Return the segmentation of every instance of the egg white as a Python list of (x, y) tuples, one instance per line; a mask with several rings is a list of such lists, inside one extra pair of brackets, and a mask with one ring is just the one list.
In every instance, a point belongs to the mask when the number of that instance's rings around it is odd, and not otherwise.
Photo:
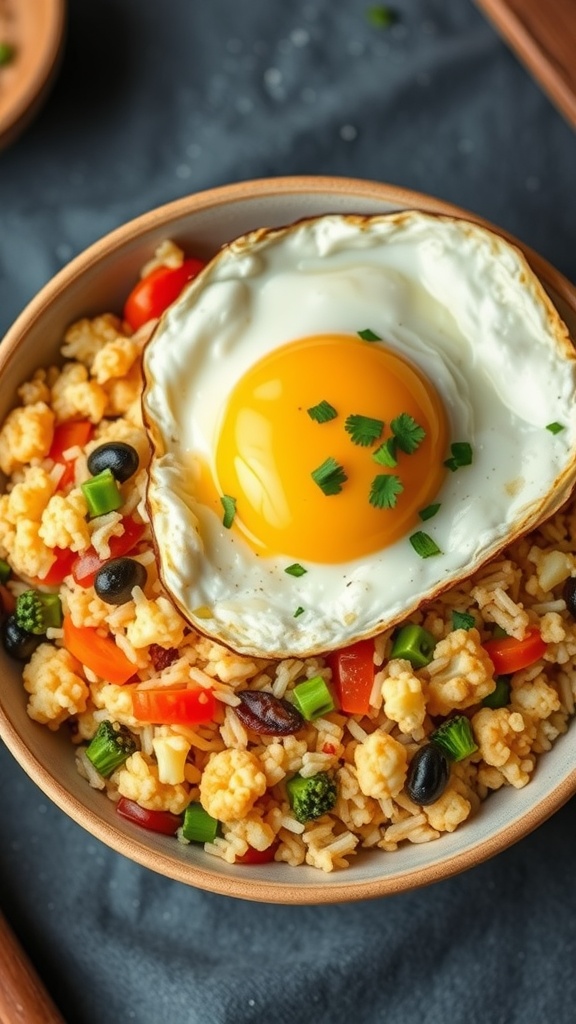
[[(519, 251), (494, 234), (467, 222), (407, 212), (370, 218), (329, 215), (279, 229), (257, 231), (226, 246), (163, 317), (145, 351), (143, 411), (153, 449), (147, 497), (164, 585), (193, 626), (245, 655), (269, 657), (301, 656), (341, 647), (394, 624), (443, 589), (470, 574), (514, 538), (560, 507), (576, 478), (576, 362), (566, 329)], [(422, 560), (405, 537), (372, 556), (333, 565), (306, 562), (307, 574), (296, 579), (284, 572), (294, 556), (257, 557), (249, 546), (195, 497), (195, 460), (202, 459), (213, 467), (220, 412), (234, 383), (270, 350), (302, 337), (333, 332), (353, 334), (368, 326), (422, 371), (436, 386), (448, 414), (452, 440), (472, 443), (473, 464), (447, 476), (436, 499), (442, 506), (434, 520), (417, 526), (432, 536), (443, 554)], [(564, 430), (554, 435), (545, 426), (560, 421)]]

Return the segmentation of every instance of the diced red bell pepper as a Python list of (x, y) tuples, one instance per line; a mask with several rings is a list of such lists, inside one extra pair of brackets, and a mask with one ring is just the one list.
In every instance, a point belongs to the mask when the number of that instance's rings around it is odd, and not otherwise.
[(374, 681), (374, 642), (371, 638), (330, 653), (325, 658), (332, 671), (332, 680), (340, 708), (350, 714), (366, 714), (369, 709), (369, 699)]
[(37, 578), (38, 585), (55, 586), (61, 584), (66, 576), (70, 574), (72, 570), (72, 565), (77, 557), (77, 553), (65, 548), (53, 548), (52, 551), (55, 556), (55, 560), (51, 566), (48, 572), (42, 579)]
[(145, 525), (136, 521), (131, 516), (123, 517), (122, 524), (125, 532), (119, 536), (111, 536), (109, 543), (110, 553), (109, 558), (105, 559), (100, 558), (96, 551), (92, 546), (80, 555), (76, 555), (72, 567), (72, 573), (75, 580), (79, 585), (86, 588), (92, 585), (98, 572), (109, 559), (121, 557), (130, 553), (142, 537), (145, 531)]
[(182, 818), (169, 812), (153, 810), (142, 807), (138, 803), (122, 796), (116, 804), (116, 813), (130, 821), (148, 830), (167, 835), (175, 835), (182, 822)]
[(237, 857), (235, 862), (241, 864), (262, 864), (270, 862), (274, 860), (275, 854), (279, 846), (279, 841), (275, 841), (266, 849), (261, 851), (249, 846), (245, 854)]
[(539, 629), (535, 627), (530, 629), (522, 641), (508, 636), (490, 639), (483, 644), (484, 649), (490, 658), (494, 666), (495, 674), (500, 675), (508, 675), (527, 667), (542, 658), (548, 646), (542, 638)]
[(64, 458), (64, 452), (76, 446), (84, 447), (94, 434), (94, 425), (86, 420), (69, 420), (57, 425), (55, 429), (51, 447), (47, 456), (57, 463), (64, 465), (64, 471), (58, 483), (58, 489), (62, 489), (73, 481), (75, 460), (68, 460)]
[(216, 703), (213, 691), (200, 687), (187, 689), (173, 690), (165, 688), (149, 689), (137, 689), (132, 692), (132, 708), (133, 716), (140, 721), (148, 723), (190, 725), (211, 721), (214, 716)]
[(104, 680), (120, 685), (127, 682), (135, 673), (135, 667), (117, 645), (112, 637), (102, 636), (94, 627), (78, 627), (73, 624), (70, 616), (65, 616), (63, 622), (64, 645), (80, 662)]
[(14, 612), (16, 605), (16, 599), (12, 593), (4, 584), (0, 584), (0, 615), (4, 614), (9, 615)]
[(187, 283), (195, 277), (205, 266), (205, 262), (194, 258), (185, 259), (180, 267), (174, 268), (160, 266), (144, 277), (135, 285), (128, 297), (124, 309), (124, 318), (133, 330), (137, 330), (151, 319), (159, 317), (178, 297)]

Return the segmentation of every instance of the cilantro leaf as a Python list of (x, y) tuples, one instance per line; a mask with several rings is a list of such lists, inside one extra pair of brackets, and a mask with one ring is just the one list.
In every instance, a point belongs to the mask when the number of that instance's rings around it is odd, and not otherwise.
[(236, 499), (228, 495), (223, 495), (220, 500), (224, 510), (223, 522), (224, 528), (231, 528), (236, 512)]
[(426, 436), (426, 432), (415, 420), (412, 416), (406, 413), (402, 413), (392, 420), (390, 425), (398, 448), (406, 454), (413, 454), (417, 449)]
[(404, 489), (400, 480), (397, 476), (390, 474), (378, 474), (372, 482), (369, 498), (370, 503), (373, 507), (382, 509), (387, 508), (394, 508), (397, 503), (397, 497)]
[(353, 443), (364, 447), (369, 446), (380, 438), (384, 426), (384, 422), (380, 420), (360, 415), (351, 415), (346, 419), (345, 426), (346, 432), (350, 434)]
[(453, 472), (460, 468), (471, 464), (473, 459), (472, 446), (467, 442), (455, 442), (451, 444), (451, 457), (444, 461), (444, 465)]
[(334, 495), (340, 493), (343, 483), (348, 479), (343, 467), (339, 465), (333, 457), (328, 457), (320, 466), (311, 473), (314, 482), (318, 485), (325, 495)]
[(357, 332), (359, 337), (363, 340), (370, 342), (381, 341), (381, 337), (371, 330), (372, 329), (366, 328), (368, 329), (361, 330)]
[(397, 466), (396, 449), (396, 442), (394, 437), (390, 437), (377, 448), (372, 454), (374, 461), (381, 465), (391, 468)]
[(476, 623), (474, 617), (470, 614), (466, 612), (461, 612), (457, 610), (453, 610), (452, 615), (452, 626), (454, 630), (463, 629), (467, 631), (475, 627)]
[(319, 423), (325, 423), (337, 417), (337, 412), (331, 404), (323, 399), (320, 403), (307, 409), (308, 414), (310, 418)]

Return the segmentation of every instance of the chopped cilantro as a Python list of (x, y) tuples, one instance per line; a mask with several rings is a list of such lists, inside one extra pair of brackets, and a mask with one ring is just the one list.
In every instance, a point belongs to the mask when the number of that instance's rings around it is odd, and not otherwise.
[(337, 417), (337, 412), (331, 404), (325, 400), (323, 400), (315, 406), (308, 408), (307, 412), (311, 419), (319, 423), (325, 423)]
[(294, 563), (283, 570), (288, 574), (295, 577), (300, 577), (307, 573), (307, 570), (303, 566), (298, 563)]
[(372, 26), (379, 29), (386, 29), (395, 24), (398, 18), (397, 12), (386, 5), (379, 4), (368, 7), (366, 11), (366, 15), (367, 19)]
[(460, 468), (471, 464), (473, 457), (471, 445), (467, 442), (455, 442), (451, 444), (451, 457), (444, 461), (444, 465), (453, 472)]
[(564, 425), (560, 423), (555, 421), (550, 423), (545, 428), (553, 434), (557, 434), (565, 429)]
[(400, 480), (397, 476), (390, 474), (378, 474), (372, 482), (369, 498), (370, 504), (376, 508), (394, 508), (397, 503), (397, 497), (404, 489)]
[(367, 328), (357, 332), (359, 337), (363, 340), (370, 342), (381, 341), (381, 337), (371, 330), (372, 329)]
[(419, 511), (418, 515), (421, 520), (425, 521), (434, 517), (437, 513), (441, 507), (440, 503), (436, 503), (428, 506)]
[(300, 616), (300, 615), (304, 613), (304, 608), (300, 606), (296, 609), (296, 610), (293, 617), (295, 618)]
[(422, 531), (418, 531), (409, 537), (410, 543), (417, 554), (422, 558), (426, 558), (437, 555), (442, 553), (441, 550), (433, 539), (429, 535)]
[(334, 495), (340, 493), (343, 483), (347, 480), (347, 476), (342, 466), (339, 465), (333, 457), (328, 457), (320, 466), (311, 473), (314, 482), (318, 485), (325, 495)]
[(397, 466), (396, 449), (396, 443), (395, 438), (390, 437), (377, 448), (373, 453), (372, 457), (378, 464), (393, 468)]
[(382, 420), (372, 418), (361, 415), (350, 415), (346, 420), (345, 425), (345, 429), (350, 435), (353, 443), (364, 447), (372, 445), (381, 435), (384, 425)]
[(407, 454), (413, 454), (426, 436), (426, 431), (415, 420), (412, 416), (406, 413), (401, 413), (399, 416), (392, 420), (390, 425), (395, 439), (396, 445), (400, 450)]
[(454, 630), (460, 629), (469, 630), (475, 627), (476, 623), (474, 618), (471, 614), (454, 610), (452, 613), (452, 626)]
[(235, 517), (236, 509), (236, 499), (228, 495), (224, 495), (220, 498), (224, 511), (223, 522), (224, 528), (230, 528)]

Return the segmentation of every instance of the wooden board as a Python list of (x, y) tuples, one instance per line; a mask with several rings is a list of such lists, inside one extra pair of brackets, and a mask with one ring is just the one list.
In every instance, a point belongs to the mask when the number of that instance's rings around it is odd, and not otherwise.
[(576, 0), (475, 0), (558, 108), (572, 125), (576, 128)]

